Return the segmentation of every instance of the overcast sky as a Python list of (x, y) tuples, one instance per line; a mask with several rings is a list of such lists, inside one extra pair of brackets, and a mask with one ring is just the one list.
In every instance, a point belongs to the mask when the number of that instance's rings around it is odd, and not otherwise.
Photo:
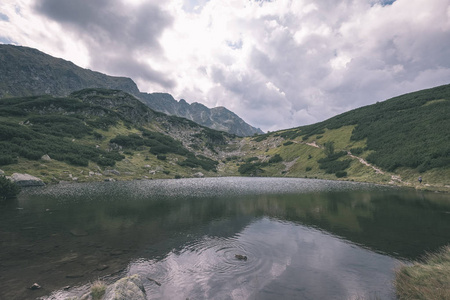
[(224, 106), (236, 113), (251, 125), (270, 131), (314, 123), (351, 109), (381, 101), (400, 94), (450, 83), (450, 0), (193, 0), (2, 0), (0, 4), (0, 43), (9, 43), (36, 48), (51, 55), (69, 60), (80, 66), (112, 75), (131, 77), (142, 92), (167, 92), (190, 103), (199, 102), (209, 107)]

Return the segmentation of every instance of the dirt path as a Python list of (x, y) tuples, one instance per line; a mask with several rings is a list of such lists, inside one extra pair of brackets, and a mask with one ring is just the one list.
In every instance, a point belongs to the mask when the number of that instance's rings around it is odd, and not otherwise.
[[(371, 168), (378, 174), (386, 174), (382, 170), (367, 162), (367, 161), (360, 157), (354, 155), (349, 151), (347, 151), (347, 155), (351, 157), (352, 158), (356, 159), (361, 163)], [(391, 175), (391, 182), (392, 184), (396, 182), (399, 183), (404, 183), (399, 175)], [(305, 144), (312, 147), (318, 148), (322, 148), (314, 141), (310, 143), (303, 143)]]
[(363, 158), (355, 156), (356, 155), (351, 154), (351, 152), (349, 151), (347, 151), (347, 155), (360, 161), (360, 163), (361, 163), (373, 169), (378, 174), (386, 174), (383, 171), (378, 168), (377, 168), (366, 161)]

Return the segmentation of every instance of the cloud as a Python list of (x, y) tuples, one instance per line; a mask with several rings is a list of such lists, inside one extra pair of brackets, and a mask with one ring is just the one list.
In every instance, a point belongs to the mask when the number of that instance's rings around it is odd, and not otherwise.
[(1, 40), (37, 48), (52, 55), (71, 60), (80, 65), (112, 75), (128, 76), (134, 79), (143, 92), (168, 92), (178, 99), (184, 98), (189, 102), (200, 102), (210, 107), (225, 106), (253, 125), (269, 131), (317, 122), (346, 111), (405, 93), (448, 83), (450, 77), (450, 4), (448, 0), (368, 0), (275, 0), (271, 1), (169, 0), (163, 2), (154, 0), (71, 1), (67, 0), (7, 0), (0, 3), (0, 10), (9, 20), (0, 29)]
[[(223, 105), (233, 110), (249, 122), (268, 130), (290, 127), (316, 122), (351, 109), (383, 100), (403, 93), (448, 83), (450, 41), (449, 26), (450, 5), (447, 1), (433, 0), (424, 5), (422, 1), (415, 0), (379, 1), (355, 1), (345, 0), (248, 2), (244, 4), (239, 1), (212, 1), (203, 6), (202, 11), (198, 14), (176, 19), (175, 23), (189, 24), (196, 23), (203, 24), (206, 34), (212, 33), (207, 44), (201, 44), (202, 48), (186, 48), (187, 53), (202, 53), (192, 61), (196, 64), (202, 64), (202, 74), (193, 71), (191, 79), (182, 78), (174, 92), (177, 97), (186, 91), (186, 86), (193, 86), (196, 91), (208, 97), (203, 100), (212, 105)], [(209, 78), (209, 84), (198, 84), (195, 80), (201, 76)], [(180, 39), (180, 45), (193, 36), (188, 33)]]
[(88, 49), (92, 68), (99, 70), (106, 70), (115, 74), (126, 75), (138, 80), (153, 81), (168, 89), (175, 84), (166, 77), (164, 73), (153, 69), (151, 65), (145, 62), (142, 56), (144, 54), (158, 57), (161, 53), (161, 48), (158, 39), (165, 28), (171, 24), (172, 17), (151, 1), (135, 4), (130, 4), (120, 1), (100, 0), (96, 1), (84, 0), (75, 1), (69, 0), (38, 0), (34, 7), (37, 12), (49, 19), (55, 21), (75, 36), (82, 40)]

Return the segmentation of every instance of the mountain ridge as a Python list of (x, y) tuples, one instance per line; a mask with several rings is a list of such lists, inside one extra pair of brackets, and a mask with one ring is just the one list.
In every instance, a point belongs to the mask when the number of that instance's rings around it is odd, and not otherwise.
[(226, 108), (220, 109), (221, 113), (217, 113), (215, 108), (210, 108), (198, 103), (189, 104), (184, 100), (177, 101), (169, 93), (142, 93), (131, 78), (111, 76), (87, 69), (82, 68), (69, 61), (51, 56), (33, 48), (12, 45), (0, 44), (0, 98), (13, 97), (20, 97), (47, 94), (58, 96), (67, 96), (74, 91), (90, 88), (101, 88), (121, 90), (133, 95), (154, 110), (189, 119), (204, 126), (242, 136), (249, 136), (263, 133), (260, 129), (249, 125), (238, 116)]

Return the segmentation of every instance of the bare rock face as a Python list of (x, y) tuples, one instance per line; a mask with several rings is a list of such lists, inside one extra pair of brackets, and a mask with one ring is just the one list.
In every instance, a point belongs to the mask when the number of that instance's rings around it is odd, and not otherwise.
[(121, 299), (136, 300), (145, 300), (147, 299), (144, 287), (141, 279), (139, 275), (136, 274), (131, 276), (123, 278), (119, 280), (115, 283), (107, 288), (104, 295), (103, 299), (108, 300), (117, 300)]
[(40, 179), (31, 175), (27, 174), (15, 173), (14, 172), (10, 178), (13, 182), (22, 187), (37, 186), (45, 186), (44, 182)]

